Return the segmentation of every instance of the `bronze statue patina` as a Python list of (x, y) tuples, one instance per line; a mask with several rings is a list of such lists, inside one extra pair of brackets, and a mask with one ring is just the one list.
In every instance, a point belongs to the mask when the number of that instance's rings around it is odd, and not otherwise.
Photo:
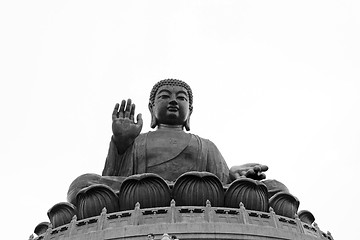
[(214, 143), (193, 134), (184, 132), (190, 130), (190, 119), (193, 109), (193, 95), (190, 86), (181, 80), (173, 79), (165, 79), (155, 84), (151, 92), (148, 106), (151, 114), (151, 127), (157, 130), (140, 134), (143, 123), (142, 116), (138, 114), (135, 122), (135, 106), (130, 99), (122, 100), (121, 104), (116, 104), (112, 114), (112, 137), (102, 177), (89, 174), (82, 175), (71, 185), (68, 194), (68, 201), (73, 202), (77, 192), (82, 187), (98, 182), (107, 184), (111, 186), (116, 182), (120, 182), (124, 177), (144, 173), (154, 173), (169, 181), (175, 181), (181, 174), (191, 171), (205, 171), (215, 174), (224, 185), (240, 177), (247, 177), (258, 180), (266, 178), (264, 172), (269, 168), (264, 165), (251, 163), (233, 167), (229, 169), (224, 159)]
[[(229, 169), (219, 150), (211, 141), (185, 131), (190, 131), (190, 119), (193, 109), (193, 97), (191, 89), (185, 82), (174, 79), (165, 79), (155, 84), (150, 95), (149, 108), (151, 115), (151, 127), (157, 130), (141, 134), (143, 123), (141, 114), (135, 115), (135, 106), (130, 99), (116, 104), (112, 114), (112, 135), (109, 149), (102, 175), (92, 174), (81, 175), (71, 183), (68, 193), (68, 202), (59, 202), (49, 209), (48, 214), (51, 223), (40, 223), (34, 232), (45, 235), (38, 239), (61, 238), (81, 239), (85, 237), (93, 239), (104, 238), (121, 239), (126, 238), (133, 239), (148, 235), (149, 240), (155, 236), (149, 232), (149, 226), (158, 235), (170, 240), (169, 235), (162, 233), (169, 232), (180, 234), (188, 239), (208, 238), (209, 239), (228, 238), (230, 231), (233, 239), (243, 236), (258, 236), (268, 239), (273, 238), (280, 239), (310, 239), (320, 238), (333, 239), (330, 234), (324, 234), (314, 223), (314, 216), (308, 211), (298, 211), (300, 201), (292, 195), (284, 184), (275, 180), (264, 180), (267, 166), (253, 163), (236, 166)], [(217, 231), (210, 231), (216, 225)], [(252, 230), (248, 232), (250, 224)], [(293, 230), (289, 236), (289, 229)]]
[(183, 132), (184, 128), (188, 131), (190, 130), (190, 118), (193, 108), (193, 97), (191, 89), (188, 84), (182, 81), (174, 79), (167, 79), (156, 83), (151, 92), (148, 106), (151, 114), (151, 128), (157, 128), (156, 131), (140, 134), (143, 122), (140, 114), (137, 115), (137, 122), (134, 121), (135, 107), (130, 98), (126, 103), (124, 99), (120, 106), (116, 104), (112, 116), (113, 121), (112, 125), (113, 135), (110, 146), (109, 152), (103, 172), (102, 176), (127, 176), (140, 173), (150, 172), (155, 173), (170, 181), (174, 180), (182, 174), (189, 171), (207, 171), (213, 173), (218, 176), (223, 183), (227, 183), (231, 180), (242, 175), (246, 175), (253, 178), (264, 178), (261, 172), (266, 170), (266, 166), (255, 164), (245, 165), (232, 168), (230, 172), (224, 159), (214, 143), (193, 134)]

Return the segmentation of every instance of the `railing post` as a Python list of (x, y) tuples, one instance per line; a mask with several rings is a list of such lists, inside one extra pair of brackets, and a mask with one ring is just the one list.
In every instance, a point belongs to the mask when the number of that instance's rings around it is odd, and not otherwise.
[(278, 219), (275, 212), (274, 211), (272, 207), (269, 208), (270, 215), (274, 223), (275, 228), (279, 228), (279, 224)]
[(133, 210), (132, 216), (131, 214), (132, 219), (131, 223), (134, 225), (139, 225), (141, 215), (140, 204), (138, 201), (135, 205), (134, 212)]
[(74, 235), (76, 227), (77, 217), (75, 214), (72, 218), (71, 222), (69, 224), (67, 234), (64, 236), (70, 236)]
[(52, 230), (52, 224), (50, 224), (50, 225), (46, 231), (44, 236), (44, 240), (49, 240), (50, 238), (50, 237)]
[(106, 218), (107, 210), (105, 206), (102, 210), (102, 211), (99, 218), (98, 219), (98, 223), (97, 221), (98, 227), (97, 225), (97, 230), (101, 230), (105, 229)]
[(176, 204), (176, 203), (174, 199), (172, 199), (170, 203), (170, 214), (171, 214), (170, 218), (171, 218), (170, 222), (172, 223), (176, 223), (177, 221)]
[(295, 216), (295, 220), (297, 225), (300, 232), (301, 233), (305, 233), (304, 228), (303, 230), (303, 225), (298, 215), (296, 213)]
[(204, 214), (205, 221), (209, 222), (213, 222), (214, 220), (214, 211), (212, 210), (211, 203), (208, 199), (206, 202), (206, 204)]
[(240, 208), (240, 212), (243, 217), (244, 224), (249, 224), (250, 220), (249, 222), (249, 216), (245, 208), (243, 203), (241, 201), (239, 205)]

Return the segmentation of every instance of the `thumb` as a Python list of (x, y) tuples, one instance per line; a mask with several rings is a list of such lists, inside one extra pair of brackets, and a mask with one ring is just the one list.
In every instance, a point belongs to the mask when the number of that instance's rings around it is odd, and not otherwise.
[(137, 125), (138, 125), (142, 126), (143, 124), (142, 114), (138, 114), (137, 117)]

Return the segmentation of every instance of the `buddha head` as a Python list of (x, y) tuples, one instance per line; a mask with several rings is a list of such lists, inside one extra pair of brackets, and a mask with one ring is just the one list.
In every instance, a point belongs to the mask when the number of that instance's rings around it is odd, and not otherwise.
[(149, 108), (151, 115), (151, 127), (154, 128), (161, 125), (179, 126), (183, 128), (184, 126), (187, 131), (191, 130), (190, 129), (190, 116), (192, 112), (193, 106), (192, 107), (193, 100), (192, 91), (189, 85), (184, 82), (180, 80), (174, 79), (166, 79), (160, 81), (154, 85), (150, 94), (149, 104)]

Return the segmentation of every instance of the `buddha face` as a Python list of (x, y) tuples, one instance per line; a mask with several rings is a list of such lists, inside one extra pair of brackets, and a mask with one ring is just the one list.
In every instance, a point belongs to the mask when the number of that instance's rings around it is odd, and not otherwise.
[(160, 87), (156, 93), (155, 98), (154, 104), (152, 107), (152, 113), (156, 119), (157, 124), (161, 124), (174, 125), (184, 126), (186, 121), (189, 117), (191, 113), (189, 107), (189, 98), (187, 90), (183, 87), (179, 86), (173, 86), (165, 85)]

